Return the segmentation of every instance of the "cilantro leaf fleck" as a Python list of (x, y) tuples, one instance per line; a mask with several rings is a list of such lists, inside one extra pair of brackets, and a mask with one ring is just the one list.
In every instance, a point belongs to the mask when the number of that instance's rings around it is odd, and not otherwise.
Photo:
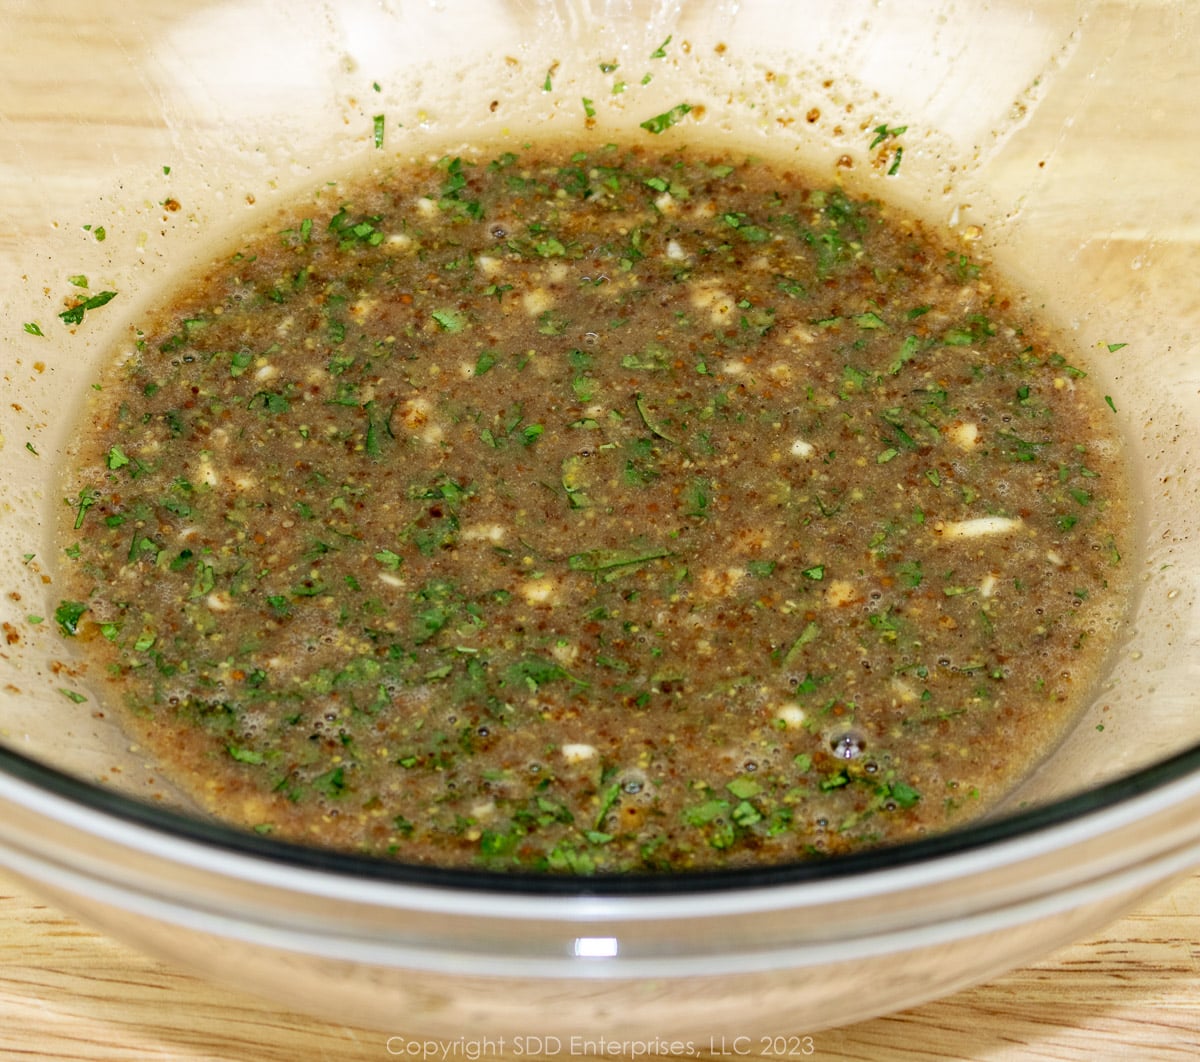
[(639, 126), (654, 135), (659, 135), (680, 121), (693, 110), (692, 104), (680, 103), (669, 110), (644, 121)]
[(93, 310), (102, 307), (115, 298), (117, 293), (112, 291), (103, 291), (77, 303), (65, 311), (61, 312), (58, 316), (66, 325), (75, 325), (81, 323), (87, 311)]

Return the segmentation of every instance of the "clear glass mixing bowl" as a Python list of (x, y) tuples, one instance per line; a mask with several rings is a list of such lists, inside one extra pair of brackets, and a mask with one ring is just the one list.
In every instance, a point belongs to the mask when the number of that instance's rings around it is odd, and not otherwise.
[[(1200, 8), (1186, 2), (800, 2), (341, 0), (295, 6), (272, 0), (30, 2), (0, 2), (0, 455), (0, 861), (64, 907), (155, 953), (322, 1016), (425, 1035), (590, 1035), (619, 1025), (627, 1037), (813, 1030), (902, 1007), (994, 975), (1083, 934), (1200, 861), (1200, 749), (1196, 441), (1200, 436), (1200, 197), (1194, 189), (1200, 142)], [(1117, 410), (1138, 484), (1138, 592), (1127, 636), (1072, 734), (997, 814), (964, 830), (901, 847), (803, 866), (648, 880), (535, 879), (419, 870), (284, 845), (227, 829), (190, 810), (104, 715), (51, 624), (56, 588), (50, 514), (62, 501), (52, 475), (84, 393), (136, 310), (224, 236), (331, 173), (385, 158), (553, 131), (607, 139), (647, 137), (637, 124), (684, 101), (694, 110), (663, 138), (717, 140), (774, 155), (910, 209), (983, 248), (1069, 333)], [(119, 297), (72, 328), (58, 320), (79, 274)], [(877, 126), (907, 127), (901, 139), (871, 148)]]

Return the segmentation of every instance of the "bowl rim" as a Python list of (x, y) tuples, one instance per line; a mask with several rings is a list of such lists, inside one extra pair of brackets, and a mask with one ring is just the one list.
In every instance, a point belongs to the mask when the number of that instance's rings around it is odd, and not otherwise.
[(922, 838), (836, 856), (753, 866), (677, 872), (600, 873), (588, 876), (516, 869), (506, 870), (416, 864), (284, 841), (165, 807), (81, 779), (0, 743), (0, 774), (119, 828), (142, 830), (149, 839), (194, 845), (199, 851), (293, 871), (308, 872), (374, 886), (445, 890), (521, 898), (653, 898), (714, 895), (843, 882), (887, 872), (922, 869), (1090, 820), (1101, 819), (1143, 796), (1158, 793), (1189, 778), (1200, 783), (1200, 743), (1082, 792), (1037, 806), (1019, 809)]

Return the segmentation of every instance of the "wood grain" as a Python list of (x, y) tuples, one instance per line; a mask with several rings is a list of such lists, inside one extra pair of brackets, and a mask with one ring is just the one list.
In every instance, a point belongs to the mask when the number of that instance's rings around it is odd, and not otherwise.
[[(823, 1062), (965, 1060), (972, 1062), (1104, 1062), (1121, 1058), (1150, 1062), (1200, 1058), (1200, 874), (1195, 874), (1093, 938), (1061, 950), (1041, 962), (987, 984), (899, 1014), (813, 1035), (811, 1056)], [(34, 1060), (226, 1062), (296, 1062), (380, 1060), (389, 1058), (388, 1033), (315, 1022), (271, 1003), (237, 994), (147, 958), (41, 903), (22, 886), (0, 875), (0, 1058)]]

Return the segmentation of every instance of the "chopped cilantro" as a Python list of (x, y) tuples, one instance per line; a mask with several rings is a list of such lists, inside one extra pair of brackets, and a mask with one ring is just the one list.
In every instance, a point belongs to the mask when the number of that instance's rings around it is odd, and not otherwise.
[(649, 561), (671, 556), (671, 551), (661, 548), (635, 549), (598, 549), (573, 555), (568, 558), (568, 565), (571, 570), (597, 572), (645, 563)]
[(909, 808), (915, 806), (921, 799), (920, 794), (917, 790), (905, 783), (893, 781), (884, 786), (881, 795), (892, 800), (899, 808)]
[(312, 785), (314, 790), (329, 799), (337, 799), (342, 797), (347, 793), (348, 788), (345, 776), (345, 769), (340, 765), (312, 779)]
[(77, 303), (65, 311), (61, 312), (58, 316), (66, 325), (75, 325), (81, 323), (84, 318), (86, 312), (102, 307), (115, 298), (117, 293), (112, 291), (103, 291)]
[(681, 103), (667, 111), (655, 116), (640, 123), (640, 127), (655, 135), (659, 135), (683, 119), (693, 108), (690, 104)]
[(759, 783), (749, 777), (741, 776), (727, 784), (726, 788), (731, 794), (739, 799), (748, 799), (761, 793), (761, 787)]
[(452, 333), (460, 332), (467, 327), (467, 318), (461, 311), (450, 309), (440, 309), (432, 312), (431, 316), (434, 320), (444, 331)]
[(230, 744), (226, 746), (226, 750), (230, 757), (235, 761), (252, 765), (260, 765), (264, 763), (264, 755), (259, 751)]
[(83, 615), (88, 609), (87, 603), (70, 600), (62, 600), (56, 608), (55, 613), (55, 619), (64, 635), (75, 636), (78, 632), (79, 623)]
[(871, 131), (875, 133), (874, 139), (871, 142), (868, 150), (873, 150), (887, 139), (893, 139), (901, 135), (907, 131), (907, 125), (900, 126), (889, 128), (886, 123), (878, 126)]

